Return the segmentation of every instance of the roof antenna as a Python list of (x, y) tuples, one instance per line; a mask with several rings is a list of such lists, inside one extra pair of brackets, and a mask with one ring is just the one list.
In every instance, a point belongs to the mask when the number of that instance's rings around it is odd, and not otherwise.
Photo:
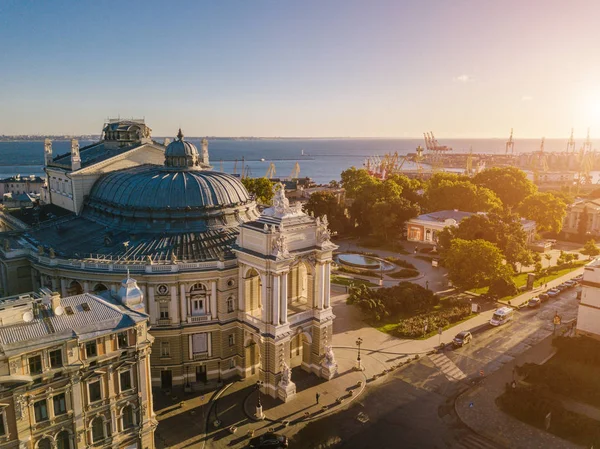
[(128, 267), (127, 269), (127, 280), (131, 279), (130, 278), (130, 272)]

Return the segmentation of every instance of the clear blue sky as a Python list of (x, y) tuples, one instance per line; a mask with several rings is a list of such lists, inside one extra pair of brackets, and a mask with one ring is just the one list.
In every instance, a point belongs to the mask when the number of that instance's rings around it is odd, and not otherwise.
[(64, 1), (0, 0), (0, 134), (98, 133), (106, 116), (144, 117), (157, 135), (174, 135), (180, 125), (187, 135), (321, 136), (391, 137), (417, 136), (432, 129), (438, 137), (506, 137), (513, 126), (516, 137), (566, 137), (573, 126), (580, 137), (591, 127), (593, 136), (600, 134), (600, 32), (598, 26), (600, 2), (552, 0), (457, 0), (197, 1)]

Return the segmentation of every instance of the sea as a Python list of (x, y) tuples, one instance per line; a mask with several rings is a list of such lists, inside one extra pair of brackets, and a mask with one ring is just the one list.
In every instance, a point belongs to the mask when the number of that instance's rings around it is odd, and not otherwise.
[[(415, 152), (418, 145), (425, 147), (423, 139), (333, 139), (258, 139), (254, 140), (234, 139), (223, 139), (209, 140), (210, 161), (215, 170), (240, 174), (243, 166), (246, 173), (252, 177), (265, 176), (272, 162), (275, 166), (275, 177), (288, 178), (292, 173), (297, 162), (300, 167), (299, 177), (309, 177), (319, 184), (326, 184), (333, 180), (339, 180), (342, 171), (353, 166), (362, 167), (367, 157), (396, 152), (401, 155)], [(23, 176), (34, 175), (43, 176), (43, 141), (14, 141), (0, 143), (0, 179), (18, 174)], [(475, 153), (501, 154), (505, 152), (505, 139), (439, 139), (440, 144), (450, 146), (455, 153), (465, 153), (471, 150)], [(540, 139), (521, 139), (515, 141), (515, 152), (520, 153), (539, 151)], [(547, 139), (545, 143), (545, 151), (550, 152), (565, 151), (567, 139)], [(70, 152), (70, 141), (53, 141), (53, 153), (56, 155)], [(200, 147), (200, 139), (190, 138), (188, 140)], [(417, 167), (406, 162), (403, 168), (411, 170)], [(90, 141), (80, 141), (80, 147), (94, 143)], [(600, 144), (598, 140), (593, 142), (593, 148), (597, 148)], [(157, 142), (162, 142), (164, 138), (155, 138)], [(580, 147), (582, 142), (578, 141), (576, 147)]]

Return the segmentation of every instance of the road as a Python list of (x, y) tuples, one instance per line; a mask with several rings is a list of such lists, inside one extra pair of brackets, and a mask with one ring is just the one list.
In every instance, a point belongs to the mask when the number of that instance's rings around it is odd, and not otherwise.
[(490, 326), (474, 335), (473, 341), (463, 348), (449, 349), (442, 353), (424, 357), (388, 375), (386, 383), (368, 388), (366, 395), (349, 408), (341, 412), (309, 424), (292, 437), (291, 448), (314, 448), (337, 447), (346, 449), (357, 448), (443, 448), (486, 449), (499, 448), (496, 444), (471, 432), (459, 421), (454, 412), (453, 402), (456, 395), (474, 380), (480, 378), (481, 369), (485, 377), (533, 346), (553, 332), (552, 319), (557, 311), (564, 323), (574, 319), (577, 313), (576, 293), (574, 289), (564, 293), (557, 299), (551, 299), (538, 309), (525, 309), (515, 312), (515, 317), (511, 322), (496, 328)]

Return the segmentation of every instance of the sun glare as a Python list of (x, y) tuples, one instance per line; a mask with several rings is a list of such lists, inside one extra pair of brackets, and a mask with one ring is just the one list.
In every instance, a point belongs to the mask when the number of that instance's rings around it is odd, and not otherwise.
[(600, 91), (592, 92), (584, 97), (584, 114), (585, 119), (589, 120), (588, 126), (598, 125), (600, 122)]

